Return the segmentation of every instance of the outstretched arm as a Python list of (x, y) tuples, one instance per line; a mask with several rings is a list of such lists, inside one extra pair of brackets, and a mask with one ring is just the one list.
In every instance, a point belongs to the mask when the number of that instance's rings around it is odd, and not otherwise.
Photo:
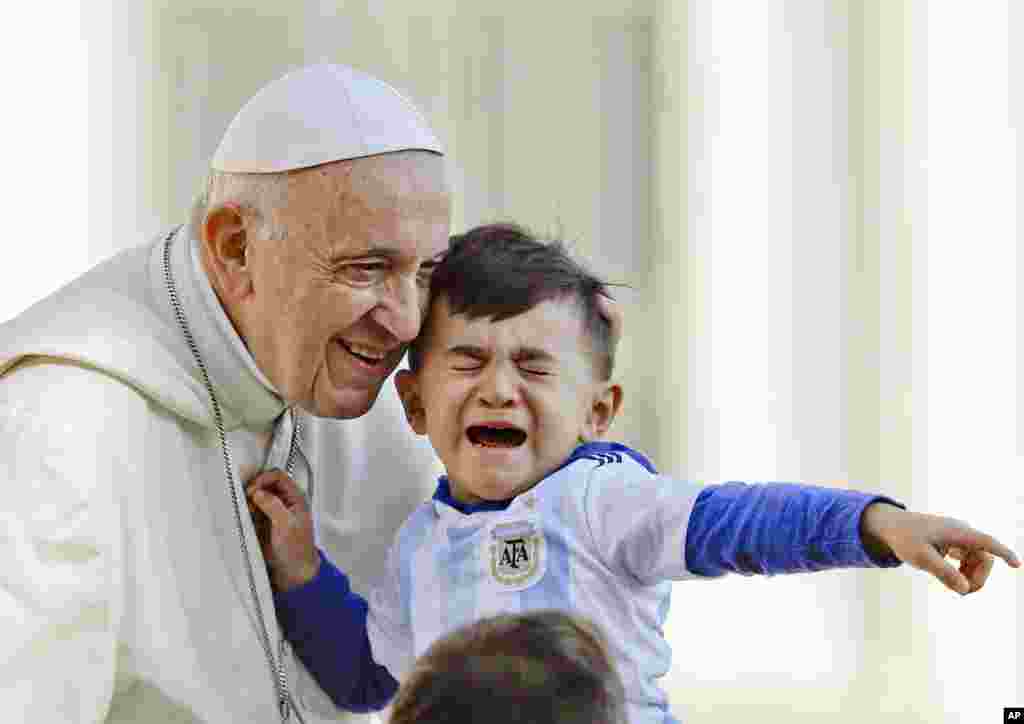
[[(854, 567), (896, 567), (903, 561), (930, 573), (957, 592), (980, 590), (992, 568), (994, 554), (1015, 568), (1021, 566), (1018, 557), (996, 539), (955, 520), (906, 511), (886, 497), (849, 490), (787, 483), (702, 485), (657, 474), (647, 459), (621, 445), (595, 453), (600, 462), (589, 474), (586, 485), (577, 487), (583, 524), (594, 547), (606, 564), (646, 584), (692, 577), (713, 577), (730, 573), (766, 575)], [(960, 571), (942, 561), (947, 552), (961, 558)]]
[[(772, 574), (845, 567), (896, 566), (902, 561), (929, 572), (954, 591), (965, 593), (981, 589), (992, 567), (992, 553), (1014, 567), (1021, 565), (1015, 554), (992, 537), (951, 519), (905, 511), (889, 499), (853, 491), (789, 484), (749, 485), (730, 483), (706, 487), (697, 498), (689, 523), (686, 542), (687, 570), (698, 575), (714, 576), (729, 572), (745, 574)], [(943, 561), (943, 557), (952, 547), (964, 552), (960, 573)]]
[(774, 575), (784, 573), (807, 572), (849, 567), (892, 567), (901, 562), (886, 551), (865, 549), (860, 536), (860, 521), (866, 509), (879, 502), (893, 503), (889, 499), (855, 491), (786, 483), (749, 484), (731, 482), (704, 487), (698, 496), (689, 519), (685, 547), (687, 571), (702, 576), (717, 576), (727, 573)]
[(390, 701), (397, 689), (397, 683), (387, 669), (374, 661), (367, 631), (368, 606), (365, 600), (351, 590), (347, 577), (314, 547), (312, 518), (304, 497), (295, 482), (280, 470), (259, 475), (248, 484), (247, 492), (258, 535), (274, 588), (275, 610), (285, 635), (304, 664), (336, 706), (347, 711), (364, 712), (380, 709)]

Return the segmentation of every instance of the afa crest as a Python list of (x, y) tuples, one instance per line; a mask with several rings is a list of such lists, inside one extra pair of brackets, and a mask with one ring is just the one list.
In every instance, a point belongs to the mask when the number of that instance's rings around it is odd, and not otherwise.
[(545, 569), (546, 548), (543, 535), (535, 524), (529, 521), (519, 521), (496, 525), (491, 531), (489, 538), (489, 557), (491, 578), (504, 590), (520, 590), (531, 586), (541, 578)]

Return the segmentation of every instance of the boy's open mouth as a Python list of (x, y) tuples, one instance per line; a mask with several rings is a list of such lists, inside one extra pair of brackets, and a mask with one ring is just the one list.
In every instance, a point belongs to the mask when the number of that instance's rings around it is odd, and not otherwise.
[(485, 447), (492, 447), (513, 448), (518, 447), (524, 443), (527, 437), (526, 431), (510, 426), (497, 427), (482, 425), (474, 425), (467, 428), (467, 436), (474, 445)]

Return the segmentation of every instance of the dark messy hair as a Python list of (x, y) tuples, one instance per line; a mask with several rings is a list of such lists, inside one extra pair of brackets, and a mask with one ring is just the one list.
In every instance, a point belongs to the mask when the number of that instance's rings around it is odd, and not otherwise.
[(598, 627), (588, 620), (557, 611), (540, 611), (518, 615), (505, 614), (483, 619), (455, 631), (434, 643), (418, 660), (404, 680), (391, 707), (390, 724), (472, 724), (483, 721), (495, 724), (626, 724), (623, 684), (610, 660), (604, 638)]
[[(520, 225), (503, 223), (478, 226), (462, 234), (450, 237), (448, 251), (432, 273), (430, 288), (431, 306), (443, 294), (453, 314), (464, 315), (471, 320), (483, 317), (497, 322), (525, 313), (544, 301), (572, 298), (577, 303), (586, 337), (591, 347), (595, 372), (600, 380), (609, 380), (614, 363), (609, 322), (600, 313), (598, 295), (609, 296), (604, 282), (593, 275), (571, 257), (562, 241), (542, 241)], [(420, 337), (409, 347), (409, 365), (414, 372), (420, 367), (429, 329), (425, 325)]]

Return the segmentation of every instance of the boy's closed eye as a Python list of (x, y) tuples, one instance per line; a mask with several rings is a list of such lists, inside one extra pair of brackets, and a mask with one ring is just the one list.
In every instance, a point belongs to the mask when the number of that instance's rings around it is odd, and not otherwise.
[(537, 377), (549, 376), (554, 373), (556, 366), (556, 359), (551, 354), (544, 350), (535, 348), (525, 348), (516, 353), (513, 358), (520, 370), (529, 375)]
[[(454, 358), (451, 363), (451, 370), (458, 372), (473, 372), (482, 370), (485, 366), (485, 362), (481, 359), (471, 356), (465, 356), (459, 355)], [(517, 361), (517, 367), (523, 374), (534, 377), (545, 377), (553, 374), (553, 370), (547, 366), (538, 364), (534, 362), (521, 362)]]
[(484, 360), (473, 356), (462, 354), (456, 354), (451, 359), (451, 370), (462, 372), (477, 371), (484, 367)]
[(486, 356), (483, 351), (475, 347), (463, 346), (459, 346), (448, 349), (448, 356), (451, 366), (454, 371), (474, 371), (482, 369), (486, 360)]

